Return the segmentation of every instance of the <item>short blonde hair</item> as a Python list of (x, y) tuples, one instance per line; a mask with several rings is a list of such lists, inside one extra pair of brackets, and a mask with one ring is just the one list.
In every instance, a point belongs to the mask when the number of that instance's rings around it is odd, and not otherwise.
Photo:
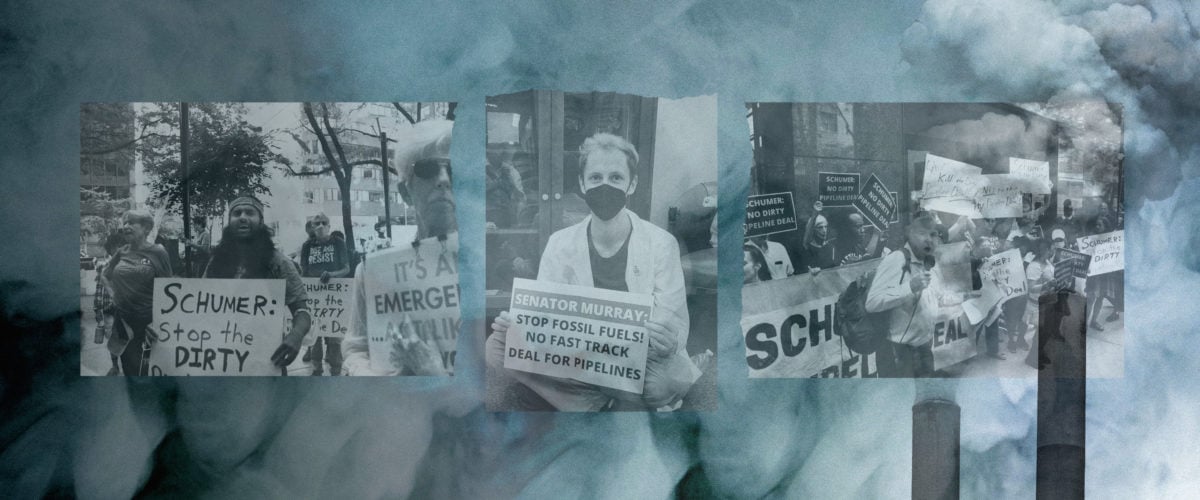
[(139, 224), (146, 228), (146, 232), (153, 230), (154, 224), (154, 217), (150, 212), (140, 209), (133, 209), (123, 213), (123, 219)]
[(593, 135), (585, 140), (581, 146), (579, 163), (580, 171), (580, 177), (582, 178), (586, 169), (587, 160), (592, 154), (602, 151), (619, 151), (627, 157), (627, 164), (631, 178), (636, 177), (639, 161), (639, 156), (634, 146), (624, 138), (613, 134), (601, 132)]

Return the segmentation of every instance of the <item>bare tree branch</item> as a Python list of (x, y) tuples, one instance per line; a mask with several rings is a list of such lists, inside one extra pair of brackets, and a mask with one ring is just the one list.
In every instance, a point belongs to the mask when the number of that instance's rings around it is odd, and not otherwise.
[(412, 115), (407, 112), (401, 105), (400, 103), (396, 102), (392, 102), (392, 105), (412, 124), (416, 124), (417, 122)]
[(305, 141), (297, 134), (289, 130), (281, 130), (285, 133), (291, 136), (294, 140), (302, 149), (304, 153), (308, 154), (312, 152)]
[(149, 133), (124, 142), (114, 146), (98, 149), (88, 150), (84, 150), (79, 153), (82, 155), (90, 155), (90, 156), (107, 154), (127, 148), (137, 143), (138, 142), (151, 137), (158, 137), (167, 138), (168, 136), (156, 133)]
[(323, 175), (332, 172), (334, 169), (330, 167), (317, 171), (296, 171), (288, 164), (282, 164), (289, 175), (299, 177), (310, 177)]
[(345, 170), (344, 173), (347, 177), (351, 174), (346, 155), (339, 139), (334, 131), (334, 129), (329, 119), (329, 113), (327, 103), (321, 103), (322, 113), (322, 119), (327, 131), (329, 131), (329, 135), (339, 159), (341, 160), (337, 165), (342, 165)]
[(334, 174), (338, 181), (339, 185), (343, 184), (345, 175), (339, 168), (334, 168), (339, 164), (333, 154), (328, 144), (328, 142), (318, 123), (312, 108), (311, 103), (302, 104), (303, 110), (319, 141), (323, 153), (326, 157), (330, 169)]

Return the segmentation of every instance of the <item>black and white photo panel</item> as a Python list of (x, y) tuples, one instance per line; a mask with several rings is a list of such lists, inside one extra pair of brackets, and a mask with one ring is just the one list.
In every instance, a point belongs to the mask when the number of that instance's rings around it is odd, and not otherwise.
[(83, 344), (80, 365), (82, 375), (137, 376), (269, 376), (452, 375), (460, 320), (457, 269), (457, 230), (449, 155), (455, 105), (447, 102), (377, 103), (202, 103), (146, 102), (81, 104), (80, 258)]
[(716, 220), (717, 182), (716, 95), (670, 99), (608, 93), (535, 90), (487, 98), (486, 189), (486, 314), (487, 408), (492, 411), (640, 411), (711, 410), (716, 408), (716, 334), (717, 287)]
[(1122, 123), (1120, 107), (1097, 100), (1042, 104), (964, 103), (747, 103), (753, 151), (745, 219), (742, 328), (750, 377), (770, 378), (975, 377), (1033, 377), (1042, 372), (1061, 377), (1122, 377), (1124, 344)]

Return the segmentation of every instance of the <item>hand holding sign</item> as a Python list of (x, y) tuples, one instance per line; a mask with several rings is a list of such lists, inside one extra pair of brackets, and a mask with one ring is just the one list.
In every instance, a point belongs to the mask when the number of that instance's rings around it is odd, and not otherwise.
[(410, 373), (414, 375), (446, 375), (439, 351), (424, 340), (413, 334), (404, 335), (404, 332), (412, 332), (411, 324), (406, 315), (402, 321), (409, 324), (402, 326), (394, 338), (390, 358), (392, 364), (403, 373)]
[(671, 356), (676, 350), (678, 346), (677, 336), (675, 332), (666, 325), (653, 320), (648, 320), (645, 325), (647, 329), (651, 356), (658, 359), (665, 359)]

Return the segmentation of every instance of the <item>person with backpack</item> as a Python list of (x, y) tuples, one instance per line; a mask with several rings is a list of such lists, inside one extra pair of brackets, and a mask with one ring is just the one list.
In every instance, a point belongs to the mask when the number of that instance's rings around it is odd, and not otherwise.
[(928, 214), (920, 214), (912, 221), (905, 231), (906, 239), (904, 246), (883, 258), (876, 270), (867, 293), (865, 303), (866, 312), (885, 315), (881, 322), (886, 328), (886, 338), (876, 354), (880, 377), (931, 377), (934, 373), (932, 346), (934, 320), (937, 307), (933, 295), (924, 293), (930, 282), (934, 248), (940, 241), (939, 231), (933, 218)]

